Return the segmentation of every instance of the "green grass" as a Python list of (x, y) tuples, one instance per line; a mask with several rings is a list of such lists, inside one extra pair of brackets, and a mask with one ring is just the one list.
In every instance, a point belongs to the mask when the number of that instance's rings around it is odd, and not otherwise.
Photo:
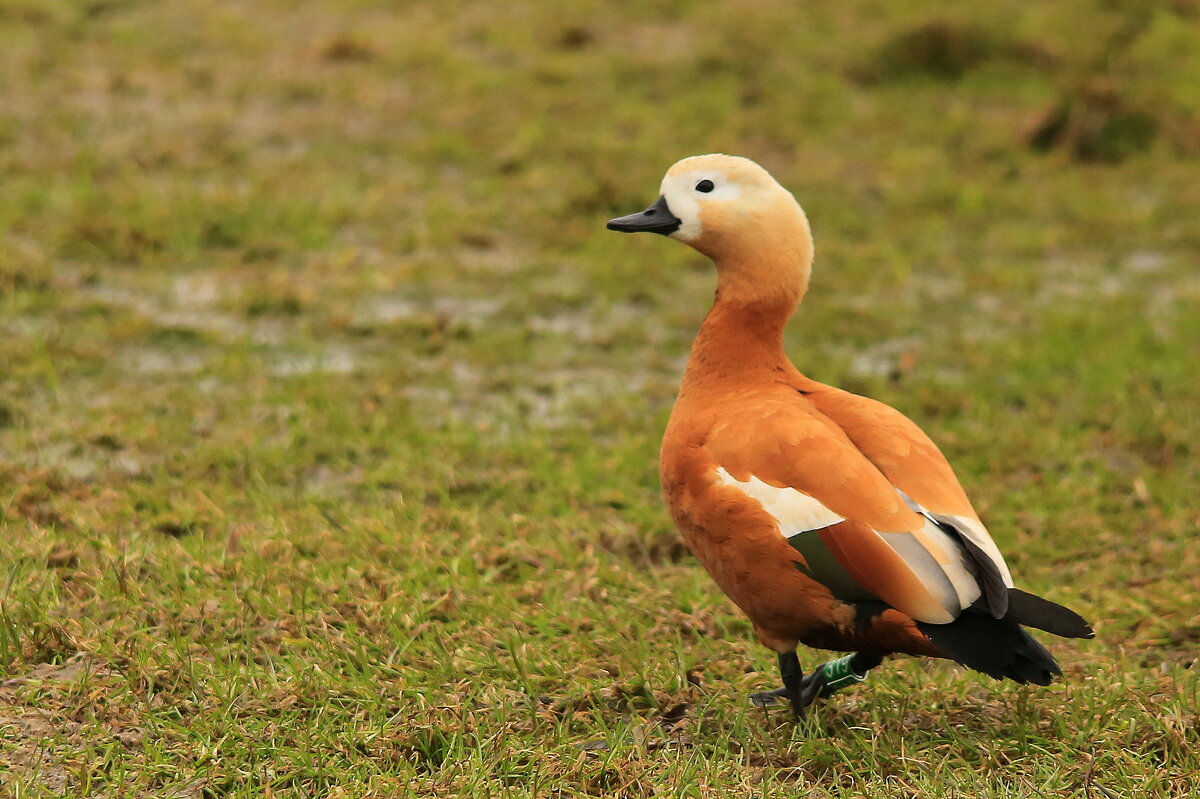
[[(0, 718), (0, 797), (609, 796), (1188, 797), (1200, 788), (1200, 568), (1197, 487), (1200, 204), (1200, 11), (1193, 2), (1002, 4), (971, 10), (938, 4), (601, 3), (139, 2), (0, 0)], [(711, 267), (678, 243), (606, 233), (604, 220), (645, 206), (674, 159), (715, 149), (755, 157), (795, 192), (814, 223), (818, 254), (813, 287), (788, 336), (795, 362), (811, 376), (883, 399), (913, 416), (944, 448), (1024, 586), (1081, 610), (1098, 629), (1094, 642), (1049, 642), (1067, 677), (1046, 690), (999, 684), (945, 663), (898, 658), (794, 728), (785, 712), (749, 709), (745, 694), (775, 685), (774, 659), (677, 540), (658, 495), (656, 450), (688, 347), (712, 293)]]

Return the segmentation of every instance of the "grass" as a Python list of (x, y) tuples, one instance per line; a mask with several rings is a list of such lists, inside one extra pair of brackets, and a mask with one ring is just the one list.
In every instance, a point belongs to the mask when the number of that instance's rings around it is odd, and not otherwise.
[[(1200, 206), (1200, 40), (1195, 3), (1066, 2), (951, 9), (940, 4), (586, 3), (174, 2), (0, 0), (0, 514), (0, 796), (226, 797), (343, 796), (1193, 796), (1200, 784), (1197, 450)], [(806, 726), (746, 705), (746, 693), (775, 685), (773, 658), (676, 539), (658, 495), (655, 454), (688, 346), (711, 297), (711, 267), (683, 246), (603, 231), (606, 218), (644, 207), (671, 161), (712, 149), (754, 156), (793, 189), (813, 220), (819, 250), (812, 292), (788, 334), (795, 362), (813, 377), (881, 398), (915, 417), (945, 449), (1023, 585), (1083, 611), (1098, 628), (1095, 642), (1050, 642), (1067, 679), (1040, 691), (992, 682), (946, 663), (893, 659), (863, 686), (823, 704)]]

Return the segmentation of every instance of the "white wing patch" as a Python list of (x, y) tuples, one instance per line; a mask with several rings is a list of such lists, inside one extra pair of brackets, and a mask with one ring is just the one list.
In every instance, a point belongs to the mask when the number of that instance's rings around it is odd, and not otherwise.
[(790, 487), (781, 488), (769, 485), (752, 474), (747, 481), (737, 480), (722, 467), (717, 467), (718, 482), (737, 488), (760, 503), (765, 511), (778, 521), (780, 531), (786, 539), (803, 532), (819, 529), (844, 521), (842, 517), (825, 507), (819, 500)]

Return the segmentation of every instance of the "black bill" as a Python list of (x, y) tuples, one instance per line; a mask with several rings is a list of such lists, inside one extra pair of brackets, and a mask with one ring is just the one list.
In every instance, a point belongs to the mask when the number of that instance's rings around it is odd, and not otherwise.
[(607, 224), (608, 229), (621, 232), (652, 232), (668, 235), (678, 230), (681, 225), (681, 221), (671, 213), (664, 196), (660, 196), (656, 202), (644, 211), (612, 219)]

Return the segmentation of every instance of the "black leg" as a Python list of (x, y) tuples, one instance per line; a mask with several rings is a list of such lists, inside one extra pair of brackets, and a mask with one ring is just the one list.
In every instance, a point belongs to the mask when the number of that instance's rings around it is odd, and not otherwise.
[(794, 713), (798, 719), (803, 717), (805, 709), (816, 699), (828, 697), (845, 687), (865, 680), (868, 671), (882, 663), (883, 657), (874, 654), (859, 652), (821, 665), (807, 677), (803, 677), (798, 658), (794, 652), (779, 655), (780, 672), (785, 685), (774, 690), (751, 694), (750, 699), (755, 706), (764, 707), (776, 705), (781, 697), (787, 697), (792, 705)]
[(809, 703), (802, 698), (803, 682), (803, 672), (797, 655), (794, 651), (779, 654), (778, 659), (780, 672), (783, 682), (784, 693), (790, 701), (794, 718), (798, 720), (803, 719), (805, 709)]
[(852, 661), (852, 665), (856, 673), (865, 676), (868, 671), (880, 665), (883, 661), (883, 656), (861, 652), (853, 654)]

